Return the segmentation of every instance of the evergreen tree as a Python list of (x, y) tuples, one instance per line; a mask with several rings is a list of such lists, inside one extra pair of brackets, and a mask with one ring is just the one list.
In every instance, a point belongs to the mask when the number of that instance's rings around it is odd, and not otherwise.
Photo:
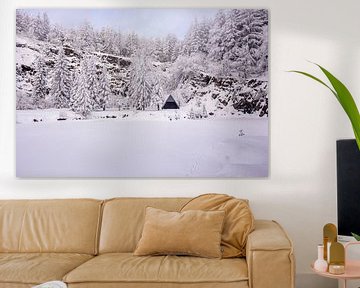
[(79, 70), (75, 70), (72, 74), (71, 72), (71, 83), (70, 92), (69, 107), (71, 110), (76, 111), (76, 105), (77, 95), (80, 78), (80, 72)]
[(117, 56), (122, 56), (123, 54), (124, 45), (123, 40), (123, 36), (121, 32), (119, 31), (117, 31), (115, 35), (114, 44), (114, 54), (119, 55)]
[(65, 56), (63, 48), (64, 47), (60, 47), (58, 53), (53, 72), (51, 87), (50, 93), (50, 97), (53, 103), (56, 108), (64, 108), (69, 107), (70, 91), (70, 72), (67, 58)]
[(246, 10), (246, 16), (241, 20), (240, 24), (242, 28), (241, 33), (243, 43), (243, 47), (249, 60), (249, 64), (254, 67), (258, 66), (259, 62), (262, 57), (264, 52), (267, 53), (267, 51), (263, 51), (261, 50), (265, 35), (263, 27), (268, 23), (267, 15), (267, 11), (262, 9), (258, 9), (256, 10)]
[(189, 114), (189, 118), (191, 119), (195, 119), (195, 115), (193, 107), (192, 106)]
[(17, 9), (16, 12), (16, 32), (19, 33), (25, 33), (25, 34), (29, 32), (30, 24), (31, 21), (29, 15), (27, 14), (23, 11), (19, 9)]
[(207, 20), (205, 19), (199, 23), (198, 28), (196, 32), (197, 32), (195, 36), (195, 41), (194, 46), (195, 44), (195, 50), (202, 53), (208, 54), (208, 46), (210, 27), (210, 22)]
[(227, 14), (227, 19), (223, 27), (224, 31), (225, 52), (222, 58), (231, 61), (239, 61), (243, 57), (243, 53), (241, 48), (242, 44), (242, 38), (241, 31), (239, 31), (238, 23), (239, 23), (246, 12), (246, 10), (232, 9)]
[(33, 34), (36, 39), (41, 40), (45, 40), (43, 39), (42, 26), (42, 21), (39, 13), (33, 20), (31, 26), (32, 26), (31, 29)]
[(184, 55), (191, 55), (195, 53), (203, 53), (207, 54), (208, 50), (209, 33), (210, 29), (210, 24), (206, 19), (199, 23), (196, 18), (190, 27), (187, 34), (186, 33), (185, 39), (183, 44), (182, 53)]
[(62, 27), (57, 25), (52, 26), (48, 35), (48, 41), (51, 43), (58, 45), (63, 45), (65, 41), (65, 34)]
[(36, 58), (35, 63), (35, 72), (33, 80), (33, 90), (32, 94), (33, 104), (36, 108), (45, 108), (45, 100), (47, 93), (47, 83), (46, 79), (47, 73), (45, 64), (44, 59), (42, 54), (41, 54)]
[(103, 66), (103, 69), (99, 79), (99, 105), (102, 110), (105, 111), (106, 106), (109, 101), (111, 93), (110, 86), (110, 81), (109, 76), (107, 70), (105, 66)]
[(48, 17), (46, 13), (43, 13), (42, 18), (39, 13), (36, 18), (32, 21), (32, 31), (35, 38), (41, 41), (47, 41), (50, 30), (50, 22)]
[(161, 38), (157, 38), (153, 41), (152, 45), (153, 45), (152, 51), (152, 55), (157, 61), (164, 62), (166, 61), (166, 57), (164, 51), (164, 42)]
[(225, 44), (226, 46), (225, 40), (226, 34), (225, 29), (224, 29), (227, 17), (224, 10), (219, 10), (216, 15), (214, 20), (213, 23), (212, 27), (209, 32), (209, 38), (207, 50), (209, 51), (209, 58), (214, 61), (218, 61), (217, 62), (222, 60), (225, 52)]
[(202, 115), (201, 113), (202, 118), (207, 118), (208, 116), (207, 110), (206, 109), (205, 104), (203, 104), (202, 109)]
[(143, 110), (151, 105), (152, 89), (151, 72), (151, 64), (148, 57), (147, 53), (143, 50), (141, 50), (133, 57), (131, 66), (130, 67), (130, 73), (129, 92), (130, 102), (132, 107), (137, 110)]
[(89, 92), (88, 87), (87, 75), (86, 60), (83, 60), (80, 65), (80, 70), (78, 74), (76, 74), (76, 86), (75, 90), (71, 93), (71, 109), (75, 112), (80, 114), (85, 117), (89, 116), (92, 110), (92, 99)]
[(259, 58), (257, 66), (256, 66), (259, 73), (261, 74), (267, 71), (268, 71), (268, 40), (267, 33), (268, 35), (267, 26), (264, 26), (263, 29), (263, 35), (264, 35), (263, 39), (262, 44), (259, 48), (259, 50), (260, 58)]
[(198, 52), (198, 40), (197, 38), (199, 26), (197, 19), (195, 19), (191, 25), (186, 35), (184, 40), (183, 45), (182, 51), (183, 55), (187, 55), (189, 56), (194, 53)]
[(113, 30), (113, 29), (109, 27), (104, 27), (100, 32), (96, 34), (96, 40), (95, 38), (96, 44), (96, 50), (103, 53), (111, 54), (115, 54), (116, 49), (115, 48), (116, 34)]
[(86, 20), (81, 25), (79, 29), (78, 28), (75, 42), (76, 41), (75, 45), (78, 50), (87, 52), (94, 51), (95, 47), (94, 32), (93, 28), (90, 22)]
[(43, 41), (47, 41), (50, 31), (51, 27), (50, 25), (50, 21), (48, 17), (47, 13), (43, 13), (43, 18), (41, 23), (42, 27), (42, 35)]
[(130, 57), (134, 54), (135, 54), (137, 50), (139, 47), (139, 39), (137, 34), (133, 32), (129, 34), (128, 35), (125, 42), (123, 54), (126, 57)]
[(175, 35), (170, 34), (166, 37), (163, 51), (164, 55), (164, 60), (167, 62), (174, 62), (177, 58), (179, 55), (179, 45), (178, 40)]
[(89, 56), (85, 57), (86, 65), (85, 71), (87, 79), (87, 86), (88, 92), (90, 96), (91, 102), (91, 106), (92, 110), (100, 108), (100, 102), (99, 85), (97, 75), (97, 70), (95, 60), (95, 56), (91, 55), (87, 55)]
[(152, 89), (151, 96), (151, 106), (158, 110), (160, 110), (163, 103), (163, 90), (160, 82), (157, 78), (155, 73), (152, 73), (153, 76), (156, 76), (151, 80), (152, 84), (151, 91)]

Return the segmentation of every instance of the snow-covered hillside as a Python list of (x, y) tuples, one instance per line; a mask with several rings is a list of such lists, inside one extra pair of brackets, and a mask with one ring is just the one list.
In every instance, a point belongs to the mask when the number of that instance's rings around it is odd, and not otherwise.
[[(155, 38), (146, 39), (138, 37), (135, 32), (125, 35), (108, 28), (97, 31), (87, 22), (73, 31), (57, 25), (52, 25), (46, 14), (34, 18), (22, 10), (17, 10), (16, 65), (16, 80), (17, 110), (51, 109), (55, 108), (71, 110), (77, 113), (78, 117), (89, 118), (91, 113), (101, 110), (160, 110), (170, 95), (174, 98), (180, 109), (179, 113), (183, 115), (185, 110), (189, 119), (204, 117), (214, 118), (226, 115), (240, 116), (245, 114), (257, 117), (268, 117), (267, 46), (267, 13), (262, 10), (233, 10), (220, 10), (215, 18), (194, 22), (183, 41), (170, 34), (165, 39)], [(231, 23), (238, 23), (239, 31), (235, 30)]]

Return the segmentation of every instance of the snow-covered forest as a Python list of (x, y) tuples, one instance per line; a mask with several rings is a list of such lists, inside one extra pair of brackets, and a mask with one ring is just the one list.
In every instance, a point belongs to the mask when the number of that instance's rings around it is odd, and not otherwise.
[(91, 118), (92, 113), (98, 111), (160, 111), (171, 94), (179, 109), (179, 119), (184, 118), (192, 119), (237, 116), (248, 114), (257, 117), (268, 117), (268, 14), (266, 10), (258, 9), (231, 9), (218, 11), (214, 17), (193, 20), (184, 38), (180, 40), (174, 33), (163, 37), (146, 37), (138, 35), (136, 31), (127, 32), (111, 27), (94, 28), (91, 22), (85, 20), (77, 27), (69, 29), (51, 22), (46, 13), (35, 15), (26, 10), (16, 10), (16, 78), (17, 110), (58, 109), (69, 111), (81, 118)]

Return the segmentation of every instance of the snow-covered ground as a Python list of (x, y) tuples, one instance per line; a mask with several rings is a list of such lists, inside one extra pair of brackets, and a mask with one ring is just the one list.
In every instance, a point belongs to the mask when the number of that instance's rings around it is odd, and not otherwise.
[[(150, 111), (118, 110), (94, 111), (86, 119), (80, 115), (68, 109), (49, 109), (27, 110), (17, 110), (16, 115), (16, 123), (21, 124), (37, 122), (56, 122), (60, 118), (64, 118), (68, 121), (80, 120), (81, 121), (90, 121), (98, 119), (115, 119), (127, 121), (142, 120), (140, 121), (157, 120), (163, 120), (167, 121), (178, 120), (188, 120), (189, 118), (191, 107), (182, 107), (181, 109), (159, 110)], [(208, 119), (239, 119), (243, 118), (250, 119), (259, 118), (257, 114), (244, 114), (238, 111), (227, 111), (230, 109), (223, 109), (223, 112), (219, 112), (215, 115), (208, 115)], [(197, 112), (201, 113), (201, 108), (198, 108), (198, 110), (194, 109), (195, 114)]]
[[(28, 111), (17, 111), (17, 177), (24, 177), (266, 177), (268, 173), (268, 118), (238, 118), (228, 119), (224, 118), (193, 120), (170, 120), (165, 112), (156, 115), (165, 115), (167, 120), (154, 118), (153, 121), (144, 120), (143, 115), (136, 121), (126, 121), (122, 118), (113, 118), (109, 119), (98, 117), (90, 120), (68, 121), (56, 121), (57, 113), (48, 111), (47, 117)], [(33, 122), (33, 118), (43, 118), (41, 122)], [(155, 113), (148, 111), (142, 113)]]

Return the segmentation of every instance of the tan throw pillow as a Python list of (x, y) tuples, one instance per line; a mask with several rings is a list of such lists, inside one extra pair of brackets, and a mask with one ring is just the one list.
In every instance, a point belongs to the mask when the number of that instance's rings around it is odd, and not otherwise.
[(214, 211), (221, 210), (226, 212), (225, 217), (224, 226), (222, 234), (221, 246), (223, 251), (222, 256), (224, 258), (241, 257), (246, 256), (246, 243), (248, 234), (254, 230), (254, 218), (248, 204), (248, 200), (240, 200), (228, 195), (220, 194), (203, 194), (191, 200), (182, 207), (181, 211), (196, 210), (201, 210)]
[(189, 255), (210, 258), (221, 258), (221, 235), (225, 213), (224, 211), (200, 211), (170, 212), (150, 207), (146, 208), (145, 220), (141, 237), (133, 254), (138, 256), (151, 255)]

